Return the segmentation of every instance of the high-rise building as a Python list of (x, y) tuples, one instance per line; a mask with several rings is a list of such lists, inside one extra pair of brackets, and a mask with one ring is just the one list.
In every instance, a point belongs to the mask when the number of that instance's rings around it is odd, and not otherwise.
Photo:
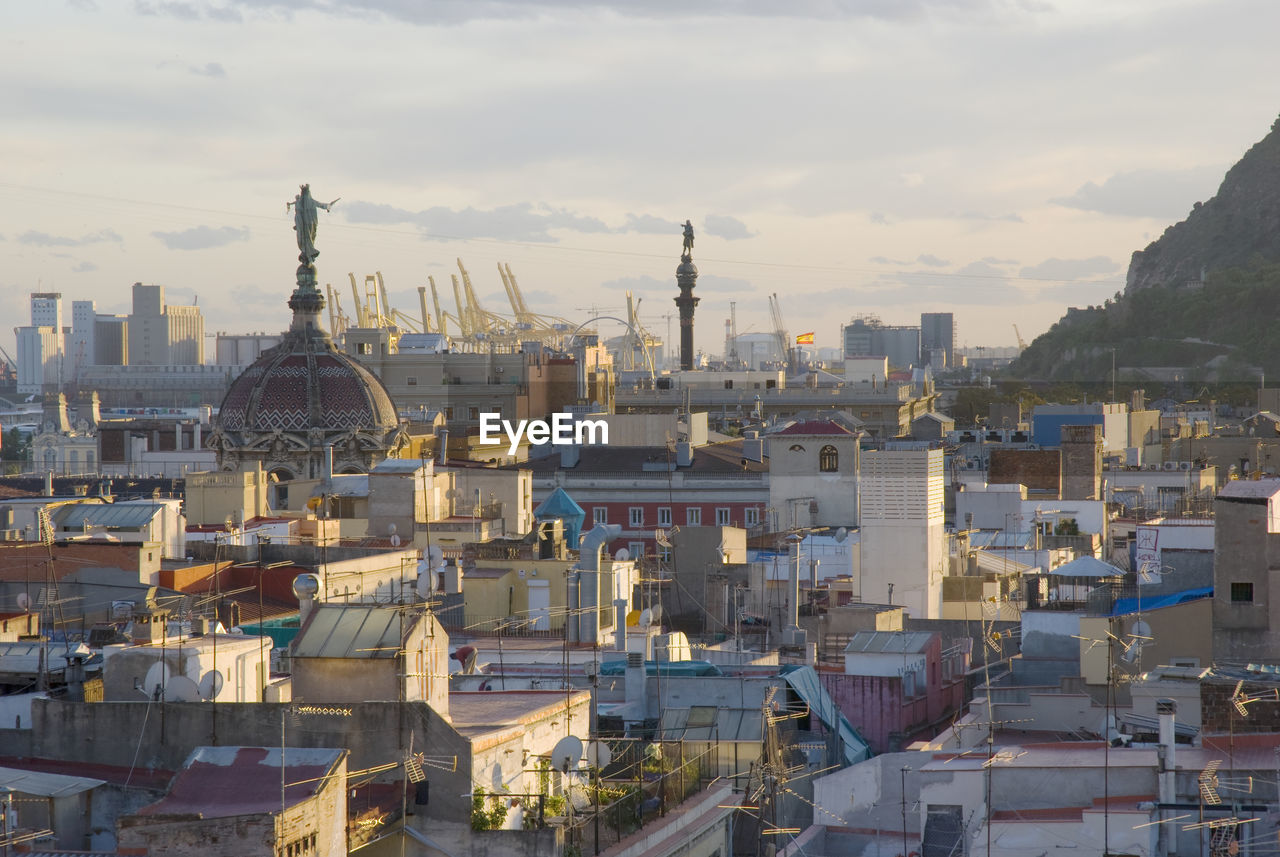
[(135, 283), (133, 287), (133, 311), (129, 317), (128, 336), (128, 357), (130, 365), (195, 365), (204, 363), (204, 322), (198, 306), (165, 305), (164, 286)]
[(859, 481), (861, 524), (861, 597), (864, 602), (902, 604), (915, 618), (942, 618), (942, 579), (946, 572), (947, 552), (944, 518), (943, 450), (927, 448), (920, 444), (889, 444), (883, 450), (866, 450), (861, 453)]
[(129, 364), (128, 342), (128, 316), (107, 314), (95, 314), (93, 343), (94, 347), (92, 365), (103, 366), (123, 366)]
[[(938, 313), (922, 313), (920, 323), (922, 358), (936, 370), (955, 368), (955, 329), (953, 313)], [(937, 365), (932, 358), (932, 354), (942, 351), (943, 365)]]
[(883, 325), (877, 316), (860, 316), (852, 319), (850, 323), (842, 327), (842, 340), (845, 357), (882, 356), (888, 358), (891, 366), (896, 369), (907, 369), (920, 364), (921, 344), (921, 331), (919, 327)]
[(64, 379), (65, 339), (60, 293), (30, 293), (31, 325), (17, 329), (18, 393), (42, 393), (47, 389), (56, 393)]
[(91, 300), (78, 300), (72, 302), (72, 319), (71, 334), (67, 344), (67, 352), (70, 369), (69, 376), (78, 380), (80, 367), (93, 365), (96, 358), (95, 349), (96, 304)]

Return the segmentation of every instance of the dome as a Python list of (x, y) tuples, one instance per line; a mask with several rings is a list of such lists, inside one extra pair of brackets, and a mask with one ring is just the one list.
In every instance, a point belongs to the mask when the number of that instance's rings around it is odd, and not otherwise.
[(219, 410), (218, 421), (224, 432), (305, 432), (315, 428), (325, 431), (360, 431), (382, 433), (394, 430), (399, 424), (396, 409), (385, 387), (373, 373), (334, 347), (327, 339), (289, 336), (281, 345), (265, 353), (233, 382)]
[(265, 353), (233, 381), (220, 406), (209, 445), (217, 451), (219, 470), (265, 469), (281, 478), (324, 478), (330, 473), (362, 473), (403, 448), (407, 439), (393, 401), (379, 377), (337, 348), (320, 322), (325, 300), (315, 284), (314, 209), (332, 206), (313, 202), (307, 185), (296, 201), (300, 253), (296, 288), (287, 302), (294, 316), (279, 345)]

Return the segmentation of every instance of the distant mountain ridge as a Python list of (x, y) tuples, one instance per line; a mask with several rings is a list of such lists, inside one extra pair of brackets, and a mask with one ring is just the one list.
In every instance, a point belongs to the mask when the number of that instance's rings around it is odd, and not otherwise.
[(1125, 295), (1156, 285), (1176, 285), (1201, 279), (1204, 273), (1244, 265), (1251, 261), (1280, 262), (1280, 118), (1266, 136), (1249, 149), (1226, 174), (1215, 196), (1203, 203), (1197, 202), (1187, 218), (1167, 228), (1161, 237), (1144, 248), (1133, 253), (1126, 280)]

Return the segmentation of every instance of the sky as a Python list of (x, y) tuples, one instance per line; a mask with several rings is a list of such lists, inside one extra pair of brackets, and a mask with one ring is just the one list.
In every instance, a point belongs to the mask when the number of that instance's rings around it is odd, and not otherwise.
[(577, 320), (622, 312), (628, 288), (640, 299), (640, 319), (656, 335), (679, 334), (673, 298), (685, 219), (696, 227), (697, 348), (719, 355), (733, 301), (739, 332), (770, 332), (769, 295), (776, 294), (789, 333), (815, 332), (817, 346), (837, 346), (840, 326), (856, 314), (877, 314), (885, 324), (918, 324), (920, 312), (954, 312), (959, 346), (1014, 345), (1014, 324), (1028, 342), (1072, 307), (1099, 303), (1123, 289), (1129, 257), (1215, 192), (1225, 170), (1268, 131), (1280, 108), (1274, 44), (1280, 6), (1269, 0), (716, 0), (74, 0), (0, 4), (0, 315), (0, 345), (13, 354), (13, 327), (30, 323), (29, 292), (60, 291), (69, 324), (71, 299), (94, 299), (100, 312), (128, 313), (132, 282), (164, 284), (169, 302), (201, 306), (209, 333), (277, 332), (287, 326), (298, 251), (286, 204), (307, 181), (318, 200), (340, 200), (319, 218), (317, 278), (338, 288), (349, 314), (351, 282), (380, 271), (397, 309), (418, 316), (418, 287), (434, 276), (451, 311), (449, 277), (461, 257), (486, 310), (510, 312), (496, 265), (509, 263), (532, 310)]

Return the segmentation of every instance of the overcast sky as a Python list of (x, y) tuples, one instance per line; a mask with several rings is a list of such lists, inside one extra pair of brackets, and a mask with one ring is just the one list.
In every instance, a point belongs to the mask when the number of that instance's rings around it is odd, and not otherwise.
[(134, 281), (164, 284), (171, 303), (200, 303), (209, 332), (277, 331), (287, 326), (297, 250), (286, 204), (306, 181), (320, 200), (342, 198), (318, 227), (319, 279), (340, 288), (350, 313), (350, 280), (380, 270), (400, 310), (418, 315), (416, 288), (431, 274), (444, 287), (460, 256), (488, 310), (509, 311), (495, 264), (509, 263), (534, 310), (578, 319), (621, 310), (627, 287), (641, 297), (641, 319), (659, 335), (666, 335), (684, 219), (696, 225), (698, 347), (719, 354), (732, 299), (741, 331), (769, 330), (767, 295), (777, 292), (790, 333), (816, 331), (818, 345), (836, 345), (840, 323), (861, 312), (894, 324), (916, 324), (922, 311), (954, 311), (960, 345), (1006, 345), (1042, 332), (1070, 306), (1098, 303), (1122, 288), (1130, 255), (1215, 192), (1225, 170), (1267, 132), (1280, 107), (1275, 45), (1280, 6), (1270, 0), (702, 0), (139, 0), (135, 3), (74, 0), (0, 6), (0, 311), (7, 320), (0, 342), (12, 354), (13, 326), (30, 324), (28, 293), (59, 290), (67, 300), (95, 298), (100, 311), (127, 313)]

